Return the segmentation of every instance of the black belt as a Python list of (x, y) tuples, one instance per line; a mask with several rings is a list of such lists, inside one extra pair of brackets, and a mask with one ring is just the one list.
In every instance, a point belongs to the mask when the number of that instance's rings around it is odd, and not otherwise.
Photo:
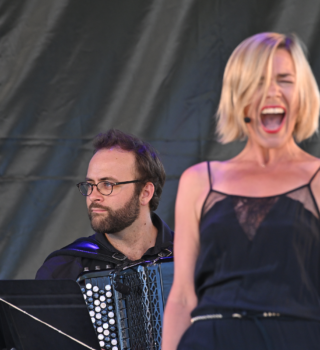
[(230, 312), (226, 312), (218, 313), (200, 316), (193, 317), (191, 320), (192, 323), (199, 321), (214, 319), (216, 320), (223, 319), (249, 319), (254, 321), (260, 332), (262, 336), (266, 346), (267, 350), (273, 350), (274, 348), (271, 339), (262, 323), (261, 323), (260, 319), (267, 318), (277, 318), (283, 316), (279, 313), (271, 312), (256, 312), (250, 311)]

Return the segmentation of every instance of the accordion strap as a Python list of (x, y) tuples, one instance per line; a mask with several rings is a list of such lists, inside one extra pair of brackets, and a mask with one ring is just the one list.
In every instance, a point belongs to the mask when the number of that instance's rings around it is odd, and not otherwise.
[[(90, 237), (86, 237), (84, 238), (80, 238), (71, 244), (50, 254), (46, 259), (47, 260), (53, 257), (64, 255), (80, 257), (98, 260), (113, 263), (117, 265), (127, 265), (126, 262), (135, 263), (129, 260), (125, 255), (120, 252), (114, 252), (110, 251), (103, 246), (96, 240)], [(151, 258), (147, 257), (138, 261), (142, 262), (149, 261), (156, 261), (162, 258), (172, 256), (172, 249), (168, 247), (162, 249), (159, 253)]]

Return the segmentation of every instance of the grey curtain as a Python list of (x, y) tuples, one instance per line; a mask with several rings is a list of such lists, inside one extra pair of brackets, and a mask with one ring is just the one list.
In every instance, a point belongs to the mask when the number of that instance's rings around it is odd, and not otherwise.
[[(87, 216), (84, 198), (79, 194), (75, 184), (84, 179), (88, 162), (92, 154), (91, 140), (98, 133), (113, 127), (132, 133), (152, 143), (158, 150), (166, 168), (167, 179), (158, 213), (173, 228), (174, 204), (179, 176), (190, 165), (207, 159), (224, 160), (236, 155), (245, 144), (239, 142), (222, 146), (216, 142), (214, 116), (219, 99), (223, 72), (227, 60), (236, 45), (248, 36), (264, 31), (295, 32), (307, 44), (311, 66), (319, 82), (320, 76), (319, 14), (320, 4), (318, 0), (138, 0), (1, 0), (0, 5), (0, 142), (0, 279), (32, 279), (36, 271), (48, 254), (79, 237), (92, 234)], [(314, 137), (300, 145), (309, 152), (320, 157), (319, 139)]]

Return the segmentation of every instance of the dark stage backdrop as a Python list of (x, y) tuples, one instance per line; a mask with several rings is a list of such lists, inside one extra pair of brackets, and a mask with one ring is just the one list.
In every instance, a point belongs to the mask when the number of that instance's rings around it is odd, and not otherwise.
[[(152, 143), (158, 150), (166, 168), (167, 179), (158, 213), (172, 228), (175, 199), (179, 176), (188, 166), (207, 159), (224, 160), (236, 155), (243, 147), (244, 143), (234, 143), (223, 146), (216, 143), (214, 115), (219, 100), (223, 71), (227, 60), (236, 45), (248, 36), (264, 31), (296, 32), (307, 45), (312, 68), (319, 83), (320, 75), (319, 15), (320, 4), (317, 0), (41, 0), (0, 0), (0, 141), (1, 145), (0, 180), (0, 253), (1, 279), (33, 278), (37, 269), (49, 253), (80, 237), (92, 234), (86, 212), (85, 201), (74, 184), (84, 179), (92, 152), (91, 141), (95, 135), (112, 127), (137, 135)], [(319, 139), (315, 137), (301, 145), (311, 153), (320, 157)]]

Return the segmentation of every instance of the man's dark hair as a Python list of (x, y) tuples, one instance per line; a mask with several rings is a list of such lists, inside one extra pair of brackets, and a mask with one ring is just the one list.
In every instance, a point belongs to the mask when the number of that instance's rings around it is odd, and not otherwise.
[(131, 151), (134, 153), (136, 162), (136, 171), (139, 177), (138, 179), (143, 181), (140, 183), (136, 183), (136, 193), (140, 194), (142, 189), (147, 182), (151, 182), (154, 184), (155, 190), (154, 194), (149, 203), (150, 210), (153, 211), (157, 209), (161, 195), (163, 186), (165, 182), (165, 171), (163, 165), (160, 160), (155, 149), (148, 143), (143, 141), (132, 135), (128, 134), (116, 129), (111, 129), (105, 133), (101, 133), (96, 136), (93, 142), (94, 152), (95, 153), (101, 149), (109, 149), (113, 147), (118, 147), (126, 151)]

